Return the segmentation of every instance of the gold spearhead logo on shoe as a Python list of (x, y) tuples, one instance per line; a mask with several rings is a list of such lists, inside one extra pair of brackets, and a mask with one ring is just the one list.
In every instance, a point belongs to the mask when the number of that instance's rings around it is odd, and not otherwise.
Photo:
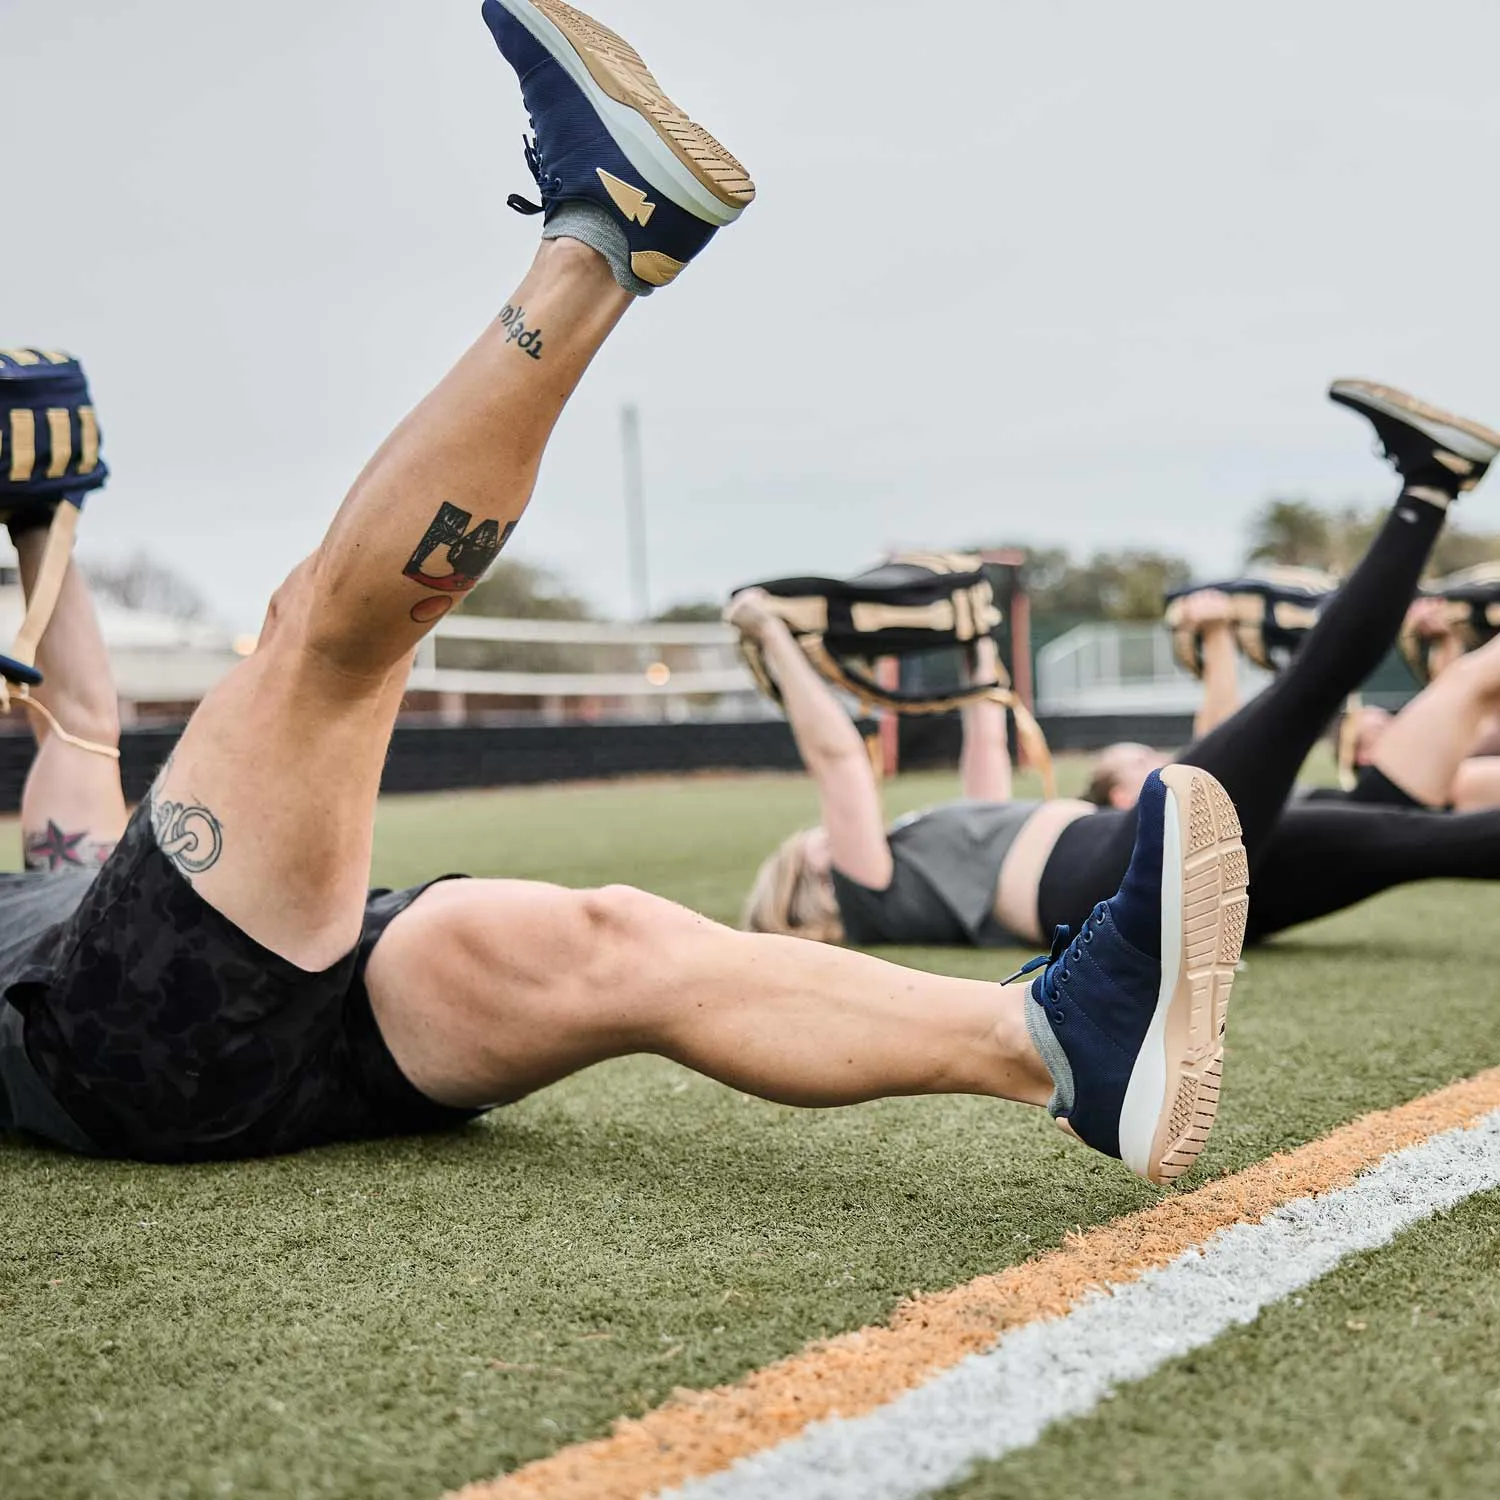
[(644, 227), (648, 224), (657, 206), (649, 201), (645, 192), (600, 168), (596, 170), (602, 184), (619, 210), (628, 222), (633, 221)]

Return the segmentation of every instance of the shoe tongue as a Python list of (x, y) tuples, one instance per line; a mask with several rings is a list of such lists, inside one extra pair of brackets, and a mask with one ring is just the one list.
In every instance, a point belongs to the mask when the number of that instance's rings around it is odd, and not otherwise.
[(501, 52), (522, 80), (541, 63), (551, 60), (551, 55), (523, 24), (495, 0), (485, 0), (483, 16)]
[(1130, 865), (1115, 896), (1107, 903), (1111, 921), (1128, 943), (1147, 956), (1160, 957), (1161, 895), (1166, 789), (1158, 773), (1153, 772), (1144, 787), (1138, 805), (1137, 836)]

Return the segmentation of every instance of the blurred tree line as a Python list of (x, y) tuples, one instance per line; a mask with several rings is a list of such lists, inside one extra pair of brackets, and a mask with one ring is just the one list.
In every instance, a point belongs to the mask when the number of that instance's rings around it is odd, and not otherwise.
[[(1028, 555), (1024, 574), (1035, 617), (1071, 624), (1091, 620), (1152, 621), (1160, 618), (1164, 594), (1193, 582), (1195, 570), (1184, 557), (1152, 549), (1103, 550), (1081, 559), (1062, 548), (1022, 548)], [(1367, 549), (1387, 512), (1382, 508), (1324, 507), (1307, 500), (1286, 498), (1269, 500), (1252, 518), (1244, 560), (1246, 571), (1269, 564), (1314, 567), (1346, 575)], [(1500, 534), (1471, 531), (1450, 522), (1435, 548), (1430, 576), (1438, 577), (1472, 565), (1500, 559)]]

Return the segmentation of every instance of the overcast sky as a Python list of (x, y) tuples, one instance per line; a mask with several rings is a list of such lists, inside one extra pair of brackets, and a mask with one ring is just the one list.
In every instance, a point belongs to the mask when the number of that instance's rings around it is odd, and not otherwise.
[[(1353, 373), (1402, 384), (1481, 418), (1500, 419), (1500, 366), (1495, 353), (1500, 9), (1492, 0), (1255, 0), (1028, 0), (913, 7), (882, 0), (595, 0), (600, 17), (635, 41), (669, 91), (749, 165), (762, 196), (676, 285), (633, 310), (563, 419), (511, 555), (552, 566), (607, 611), (628, 608), (618, 432), (623, 402), (641, 405), (656, 607), (778, 573), (853, 569), (893, 543), (953, 544), (981, 537), (1182, 550), (1207, 571), (1238, 560), (1247, 515), (1271, 492), (1369, 500), (1388, 490), (1361, 425), (1322, 400), (1328, 378)], [(528, 189), (518, 91), (470, 0), (0, 0), (0, 91), (8, 124), (0, 171), (0, 343), (71, 348), (89, 367), (115, 478), (85, 517), (85, 556), (148, 549), (193, 576), (227, 622), (253, 626), (269, 589), (318, 536), (362, 460), (502, 304), (527, 263), (537, 226), (505, 209), (506, 193)], [(1500, 528), (1481, 491), (1470, 520)]]

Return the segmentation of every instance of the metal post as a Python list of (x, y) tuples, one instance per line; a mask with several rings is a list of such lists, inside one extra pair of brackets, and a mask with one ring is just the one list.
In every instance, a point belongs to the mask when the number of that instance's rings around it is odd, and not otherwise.
[(650, 618), (650, 593), (640, 421), (638, 407), (628, 403), (622, 410), (622, 430), (627, 540), (633, 612), (636, 619), (644, 622)]

